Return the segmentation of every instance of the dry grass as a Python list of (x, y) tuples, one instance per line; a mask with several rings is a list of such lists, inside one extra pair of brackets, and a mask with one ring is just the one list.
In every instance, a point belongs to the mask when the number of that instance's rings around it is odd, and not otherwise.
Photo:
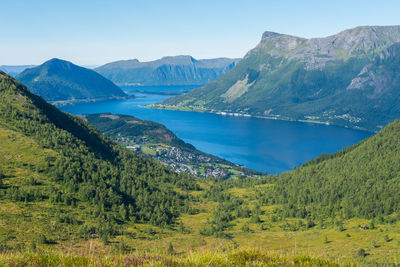
[(290, 255), (282, 253), (263, 251), (255, 249), (249, 250), (237, 250), (230, 252), (225, 252), (218, 250), (210, 250), (199, 252), (189, 252), (184, 255), (178, 255), (173, 253), (167, 254), (146, 254), (134, 253), (125, 255), (123, 254), (95, 254), (91, 246), (86, 255), (81, 255), (70, 253), (51, 252), (29, 253), (22, 253), (0, 254), (0, 266), (8, 266), (12, 267), (21, 266), (45, 266), (49, 267), (54, 266), (172, 266), (271, 266), (358, 266), (355, 264), (341, 264), (337, 262), (320, 259), (302, 255)]

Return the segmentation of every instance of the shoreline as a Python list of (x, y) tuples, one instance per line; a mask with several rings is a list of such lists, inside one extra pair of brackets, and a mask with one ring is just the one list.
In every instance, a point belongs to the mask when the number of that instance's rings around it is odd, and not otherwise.
[(158, 104), (152, 104), (143, 107), (151, 109), (169, 110), (189, 112), (200, 112), (204, 113), (215, 114), (225, 116), (241, 117), (250, 118), (255, 118), (273, 120), (277, 120), (293, 122), (308, 123), (323, 125), (329, 126), (333, 126), (361, 131), (373, 133), (377, 133), (377, 131), (373, 131), (363, 128), (359, 127), (355, 127), (343, 126), (326, 122), (314, 120), (303, 120), (305, 119), (298, 120), (284, 117), (280, 117), (280, 115), (274, 116), (267, 116), (255, 115), (239, 113), (235, 113), (219, 111), (214, 111), (203, 109), (196, 109), (189, 107), (185, 107), (179, 108), (175, 106), (170, 106)]
[(134, 90), (125, 90), (127, 91), (123, 91), (128, 94), (131, 93), (147, 94), (152, 95), (159, 95), (174, 96), (179, 95), (185, 93), (187, 93), (187, 91), (183, 92), (173, 91), (152, 91)]
[(57, 107), (59, 107), (76, 104), (83, 103), (99, 102), (111, 100), (123, 100), (131, 98), (135, 98), (135, 96), (133, 95), (127, 95), (129, 96), (121, 97), (107, 97), (103, 98), (85, 99), (73, 99), (67, 100), (53, 101), (49, 101), (47, 102)]

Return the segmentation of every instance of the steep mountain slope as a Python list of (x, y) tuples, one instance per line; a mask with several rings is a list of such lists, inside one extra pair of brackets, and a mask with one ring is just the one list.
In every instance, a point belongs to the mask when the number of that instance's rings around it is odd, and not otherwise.
[(147, 62), (139, 62), (137, 59), (120, 61), (109, 63), (95, 69), (99, 73), (119, 85), (142, 85), (149, 86), (172, 85), (202, 85), (219, 77), (235, 66), (239, 59), (232, 59), (224, 58), (197, 60), (190, 56), (177, 56), (173, 57), (165, 57), (158, 60)]
[(73, 100), (77, 101), (81, 100), (102, 100), (116, 98), (123, 98), (127, 96), (123, 91), (114, 84), (94, 71), (75, 65), (70, 62), (58, 59), (52, 59), (35, 68), (28, 69), (24, 71), (15, 78), (25, 84), (33, 93), (41, 96), (48, 101), (60, 101)]
[[(333, 155), (323, 155), (292, 171), (269, 178), (274, 185), (265, 198), (266, 203), (284, 204), (282, 211), (286, 216), (318, 218), (325, 220), (329, 218), (337, 218), (346, 219), (355, 217), (362, 218), (379, 218), (383, 221), (388, 220), (396, 220), (392, 215), (397, 215), (397, 219), (400, 219), (400, 197), (398, 193), (400, 189), (400, 122), (398, 120), (388, 125), (377, 134), (343, 150)], [(381, 219), (386, 216), (385, 220)]]
[(261, 42), (252, 50), (227, 74), (201, 88), (193, 90), (186, 94), (168, 99), (160, 106), (183, 106), (214, 112), (220, 111), (283, 119), (316, 121), (376, 131), (394, 119), (400, 117), (398, 70), (398, 64), (392, 64), (398, 59), (400, 36), (400, 26), (375, 26), (371, 27), (360, 27), (344, 31), (338, 34), (324, 38), (307, 39), (269, 32), (264, 33)]
[(0, 71), (2, 71), (9, 75), (13, 76), (14, 77), (16, 76), (25, 70), (29, 68), (37, 67), (34, 65), (0, 65)]
[[(176, 174), (156, 162), (142, 157), (122, 148), (79, 118), (68, 115), (48, 104), (40, 97), (29, 92), (27, 88), (9, 76), (0, 71), (0, 222), (0, 231), (10, 232), (6, 229), (13, 229), (15, 221), (20, 219), (19, 214), (30, 214), (28, 219), (23, 222), (24, 227), (32, 229), (25, 237), (23, 231), (15, 233), (20, 240), (28, 241), (31, 236), (49, 232), (54, 238), (57, 234), (68, 238), (81, 238), (83, 234), (101, 236), (106, 239), (110, 236), (116, 235), (118, 231), (116, 225), (130, 222), (143, 222), (164, 226), (172, 223), (182, 210), (186, 197), (175, 190), (194, 187), (194, 179), (189, 176)], [(80, 225), (82, 232), (76, 229), (71, 232), (68, 224)], [(54, 229), (52, 219), (61, 218), (58, 226)]]

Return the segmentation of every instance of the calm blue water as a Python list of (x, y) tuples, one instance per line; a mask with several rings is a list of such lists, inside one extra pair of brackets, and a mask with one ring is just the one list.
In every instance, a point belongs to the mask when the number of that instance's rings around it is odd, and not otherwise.
[(196, 88), (200, 86), (192, 85), (185, 85), (183, 86), (162, 86), (164, 87), (158, 86), (121, 86), (120, 88), (125, 91), (129, 91), (131, 90), (136, 91), (157, 92), (181, 92), (181, 93), (189, 91), (194, 88)]
[[(142, 119), (155, 121), (164, 124), (180, 138), (193, 145), (200, 150), (259, 171), (270, 173), (278, 173), (290, 170), (294, 167), (312, 159), (323, 153), (333, 153), (345, 147), (353, 144), (371, 135), (371, 133), (338, 127), (315, 124), (283, 121), (240, 117), (224, 116), (213, 114), (147, 109), (142, 106), (162, 101), (171, 96), (143, 94), (135, 94), (137, 99), (119, 100), (79, 104), (61, 107), (62, 110), (73, 114), (98, 113), (107, 112), (132, 115)], [(158, 91), (176, 91), (177, 87), (169, 88), (158, 88)], [(124, 90), (143, 90), (143, 87), (137, 88), (124, 88)], [(151, 90), (157, 91), (157, 87)]]

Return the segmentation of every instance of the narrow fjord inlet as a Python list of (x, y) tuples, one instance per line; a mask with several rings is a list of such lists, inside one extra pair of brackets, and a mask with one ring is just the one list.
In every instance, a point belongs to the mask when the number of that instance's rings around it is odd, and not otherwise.
[(1, 1), (2, 26), (0, 50), (0, 267), (65, 267), (164, 266), (168, 267), (301, 266), (357, 267), (366, 266), (400, 266), (400, 1), (389, 0), (382, 3), (375, 0), (323, 2), (319, 0), (245, 1), (220, 0), (186, 1), (73, 0), (67, 1)]
[[(124, 114), (133, 115), (142, 119), (155, 121), (165, 125), (182, 139), (202, 151), (221, 157), (230, 161), (264, 173), (275, 174), (290, 170), (324, 153), (334, 153), (371, 135), (372, 133), (333, 126), (329, 126), (318, 124), (229, 116), (225, 116), (214, 114), (153, 109), (143, 108), (145, 106), (159, 102), (170, 97), (163, 95), (134, 93), (137, 98), (124, 100), (113, 100), (105, 102), (85, 103), (62, 106), (61, 110), (74, 114), (102, 113), (109, 112), (116, 114)], [(179, 88), (159, 87), (152, 87), (146, 89), (156, 92), (179, 90)], [(121, 87), (126, 91), (139, 91), (141, 87)]]

